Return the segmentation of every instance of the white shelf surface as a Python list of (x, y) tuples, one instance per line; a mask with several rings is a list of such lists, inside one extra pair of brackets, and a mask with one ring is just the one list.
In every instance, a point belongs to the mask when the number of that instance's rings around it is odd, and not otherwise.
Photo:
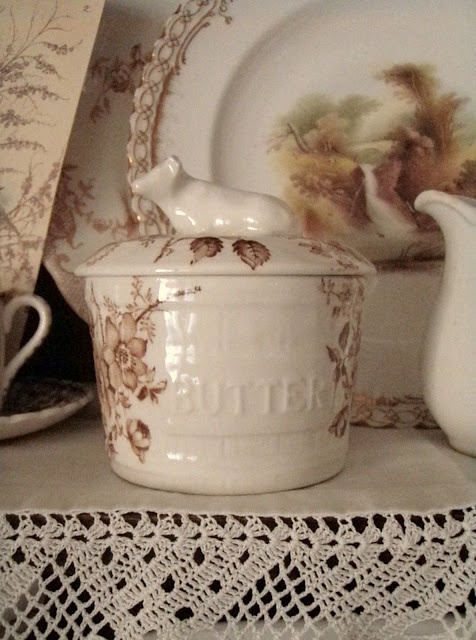
[(281, 493), (241, 496), (212, 496), (189, 495), (153, 490), (131, 484), (112, 473), (104, 448), (102, 427), (97, 408), (93, 404), (71, 418), (49, 429), (24, 437), (0, 442), (0, 511), (5, 513), (24, 512), (72, 512), (126, 510), (149, 510), (168, 513), (226, 514), (272, 516), (341, 515), (371, 513), (413, 513), (442, 512), (476, 503), (476, 459), (452, 450), (441, 430), (352, 428), (348, 460), (345, 469), (336, 477), (315, 486)]

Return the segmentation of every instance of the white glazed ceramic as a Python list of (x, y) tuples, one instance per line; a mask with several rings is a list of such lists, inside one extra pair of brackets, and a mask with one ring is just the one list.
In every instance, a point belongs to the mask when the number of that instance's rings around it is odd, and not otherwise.
[[(129, 135), (129, 119), (132, 108), (132, 96), (140, 81), (143, 66), (150, 56), (153, 45), (166, 20), (177, 8), (180, 0), (107, 0), (99, 27), (68, 144), (56, 195), (43, 258), (44, 263), (66, 301), (81, 318), (87, 319), (83, 280), (74, 276), (75, 268), (103, 246), (114, 241), (138, 237), (139, 233), (137, 221), (130, 208), (130, 191), (127, 180), (127, 163), (126, 148)], [(81, 7), (88, 8), (86, 1)]]
[[(424, 256), (441, 257), (444, 244), (434, 220), (413, 210), (415, 195), (428, 188), (465, 192), (462, 178), (468, 160), (475, 160), (474, 107), (475, 94), (472, 71), (476, 63), (473, 35), (476, 18), (476, 4), (471, 0), (427, 2), (408, 0), (383, 3), (379, 0), (292, 0), (243, 0), (202, 2), (190, 0), (169, 20), (154, 47), (154, 55), (144, 69), (141, 85), (135, 95), (128, 150), (131, 182), (171, 154), (179, 155), (186, 169), (195, 176), (237, 188), (268, 193), (283, 199), (303, 221), (307, 236), (340, 239), (374, 261)], [(150, 233), (171, 232), (166, 216), (141, 198), (133, 198), (132, 207)], [(444, 147), (454, 150), (449, 163), (445, 154), (433, 152)]]
[(348, 447), (348, 423), (360, 341), (360, 322), (367, 276), (375, 271), (370, 263), (339, 245), (278, 236), (241, 237), (191, 236), (152, 237), (109, 245), (77, 270), (77, 274), (86, 277), (86, 299), (89, 308), (99, 392), (108, 449), (114, 471), (132, 482), (163, 489), (206, 494), (256, 493), (288, 489), (319, 482), (342, 470)]
[[(378, 263), (378, 282), (363, 317), (363, 341), (358, 371), (353, 421), (372, 427), (400, 427), (435, 426), (422, 398), (421, 361), (424, 330), (440, 283), (444, 241), (435, 221), (412, 208), (415, 196), (425, 188), (464, 189), (465, 180), (458, 181), (458, 171), (467, 159), (474, 160), (474, 84), (471, 72), (476, 63), (473, 39), (476, 5), (472, 0), (428, 2), (405, 0), (399, 2), (314, 0), (235, 0), (231, 2), (190, 0), (169, 20), (154, 47), (154, 56), (145, 68), (141, 85), (135, 96), (129, 147), (130, 182), (172, 153), (179, 155), (186, 170), (198, 177), (253, 191), (258, 190), (284, 198), (303, 220), (307, 235), (340, 238)], [(166, 215), (150, 201), (134, 196), (131, 203), (144, 232), (168, 234), (172, 226)], [(446, 130), (440, 114), (449, 115), (456, 138), (447, 139), (457, 154), (432, 156), (439, 147), (438, 135)], [(434, 107), (425, 109), (418, 96), (426, 96)], [(431, 90), (418, 92), (418, 81), (427, 82)], [(431, 125), (422, 118), (424, 113), (430, 114)]]
[(297, 229), (296, 218), (282, 200), (273, 196), (230, 188), (192, 177), (184, 170), (180, 159), (175, 156), (169, 156), (150, 171), (133, 182), (132, 192), (156, 203), (166, 215), (179, 235), (211, 233), (222, 235), (277, 235), (296, 234)]
[(415, 202), (416, 208), (434, 217), (442, 228), (446, 245), (446, 260), (438, 303), (432, 315), (428, 332), (423, 368), (424, 390), (425, 399), (436, 420), (447, 435), (450, 443), (454, 448), (469, 455), (476, 456), (476, 323), (476, 200), (458, 197), (435, 191), (426, 191), (419, 195)]
[[(30, 294), (25, 294), (14, 297), (7, 302), (0, 298), (0, 411), (11, 382), (19, 369), (40, 345), (48, 333), (51, 323), (51, 312), (48, 303), (38, 296)], [(7, 337), (11, 330), (15, 316), (20, 309), (33, 307), (38, 312), (38, 324), (34, 333), (26, 344), (22, 346), (8, 362), (5, 361), (6, 343)]]
[(26, 378), (24, 379), (16, 379), (12, 384), (0, 418), (0, 440), (19, 437), (38, 432), (50, 427), (71, 416), (93, 400), (95, 396), (92, 388), (81, 383), (49, 379), (38, 379)]
[(362, 340), (351, 417), (352, 424), (372, 428), (437, 428), (436, 423), (423, 398), (422, 358), (426, 331), (439, 289), (444, 265), (444, 260), (421, 260), (402, 263), (384, 262), (376, 264), (377, 274), (375, 286), (365, 305), (362, 321)]

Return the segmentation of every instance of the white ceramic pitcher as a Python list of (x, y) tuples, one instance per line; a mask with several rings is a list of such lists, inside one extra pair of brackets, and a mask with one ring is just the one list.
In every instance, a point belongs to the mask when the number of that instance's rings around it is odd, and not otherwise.
[(434, 190), (421, 193), (415, 201), (415, 208), (430, 215), (439, 223), (445, 239), (446, 255), (444, 273), (439, 297), (431, 319), (424, 352), (423, 373), (424, 394), (425, 400), (436, 421), (447, 435), (451, 445), (457, 450), (476, 457), (476, 200), (455, 196)]

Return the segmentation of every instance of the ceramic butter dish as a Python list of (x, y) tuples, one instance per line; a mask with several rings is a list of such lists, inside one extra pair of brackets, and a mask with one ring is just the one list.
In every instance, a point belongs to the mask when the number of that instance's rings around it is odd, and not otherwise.
[[(212, 232), (199, 235), (157, 236), (110, 244), (77, 269), (77, 274), (86, 277), (86, 300), (89, 310), (100, 399), (108, 452), (114, 472), (135, 483), (166, 490), (210, 494), (243, 494), (284, 490), (317, 483), (341, 471), (348, 449), (349, 416), (360, 342), (362, 308), (366, 286), (375, 268), (359, 255), (338, 244), (265, 233), (267, 222), (254, 238), (252, 228), (242, 228), (243, 214), (237, 212), (241, 233), (221, 236)], [(249, 219), (257, 219), (251, 209)], [(236, 231), (232, 223), (226, 230)]]

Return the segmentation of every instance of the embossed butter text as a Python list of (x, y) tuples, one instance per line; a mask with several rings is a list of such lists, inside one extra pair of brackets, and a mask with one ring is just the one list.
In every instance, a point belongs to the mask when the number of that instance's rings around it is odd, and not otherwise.
[(310, 375), (296, 379), (287, 378), (261, 379), (243, 383), (222, 382), (217, 380), (203, 381), (181, 381), (170, 385), (169, 390), (172, 398), (173, 410), (178, 414), (198, 413), (214, 416), (219, 415), (238, 416), (253, 413), (261, 415), (310, 412), (322, 406), (323, 381), (316, 375)]

